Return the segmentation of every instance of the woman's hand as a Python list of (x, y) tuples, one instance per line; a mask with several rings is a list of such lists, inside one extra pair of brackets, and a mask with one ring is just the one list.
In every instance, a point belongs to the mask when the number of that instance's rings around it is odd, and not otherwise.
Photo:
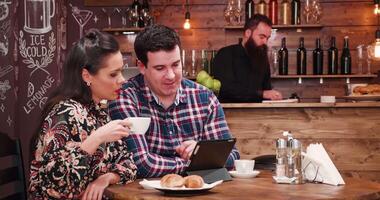
[(111, 173), (107, 173), (105, 174), (100, 176), (95, 180), (88, 185), (81, 199), (84, 200), (101, 200), (105, 189), (107, 187), (111, 184), (113, 184), (117, 183), (120, 179), (120, 178), (117, 174)]
[(122, 120), (114, 120), (110, 122), (99, 128), (90, 135), (90, 137), (96, 137), (100, 142), (100, 143), (117, 141), (124, 137), (127, 137), (129, 134), (131, 123), (126, 119)]
[(81, 145), (81, 149), (92, 155), (97, 149), (100, 144), (107, 142), (111, 142), (119, 140), (124, 137), (126, 137), (129, 135), (131, 123), (126, 119), (122, 120), (114, 120), (110, 122), (99, 128), (91, 133), (87, 139), (83, 141)]

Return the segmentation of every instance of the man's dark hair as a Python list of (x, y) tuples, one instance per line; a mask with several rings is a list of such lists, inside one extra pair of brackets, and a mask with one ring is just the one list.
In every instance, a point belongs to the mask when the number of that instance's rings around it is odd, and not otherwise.
[(272, 21), (267, 16), (259, 14), (254, 14), (250, 19), (246, 21), (244, 27), (244, 31), (248, 30), (246, 29), (255, 30), (259, 23), (261, 22), (266, 24), (271, 27), (272, 27)]
[(134, 47), (135, 52), (138, 59), (147, 67), (148, 60), (147, 55), (148, 52), (156, 52), (161, 50), (168, 51), (174, 50), (177, 45), (181, 48), (180, 40), (178, 34), (172, 29), (166, 26), (157, 24), (145, 28), (145, 29), (138, 34), (135, 40)]

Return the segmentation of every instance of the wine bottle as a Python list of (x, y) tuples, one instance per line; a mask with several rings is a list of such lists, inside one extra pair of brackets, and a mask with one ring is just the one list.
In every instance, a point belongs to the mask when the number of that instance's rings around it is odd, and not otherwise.
[(136, 27), (140, 27), (142, 25), (141, 22), (142, 21), (140, 15), (141, 5), (138, 0), (134, 0), (131, 6), (131, 8), (136, 18), (137, 19), (133, 21), (133, 26)]
[(272, 21), (272, 24), (276, 25), (277, 23), (278, 25), (278, 5), (277, 0), (270, 0), (269, 3), (269, 17)]
[(245, 20), (246, 22), (253, 16), (255, 11), (254, 0), (247, 0), (245, 4)]
[(290, 5), (288, 1), (289, 0), (283, 0), (281, 4), (280, 13), (281, 22), (280, 24), (286, 25), (290, 25), (291, 23), (291, 10)]
[(337, 74), (338, 72), (338, 49), (336, 47), (336, 41), (335, 37), (331, 37), (330, 46), (330, 48), (328, 50), (328, 74)]
[(299, 48), (297, 50), (297, 74), (300, 75), (306, 75), (307, 73), (307, 52), (304, 46), (304, 39), (302, 36), (299, 40)]
[(149, 14), (150, 8), (148, 0), (143, 0), (143, 5), (142, 3), (140, 14), (140, 19), (141, 17), (143, 24), (144, 22), (143, 26), (148, 26), (152, 24), (152, 18), (149, 19), (151, 20), (144, 20), (144, 15), (151, 15)]
[(348, 36), (345, 36), (344, 39), (344, 46), (342, 51), (341, 60), (341, 74), (351, 74), (351, 57), (349, 47), (349, 40)]
[(300, 0), (293, 0), (291, 4), (291, 23), (294, 25), (300, 24), (301, 22), (300, 11), (301, 13), (301, 4)]
[(286, 47), (286, 38), (282, 38), (282, 46), (278, 52), (279, 60), (279, 75), (288, 75), (288, 51)]
[(264, 15), (268, 16), (267, 10), (268, 8), (267, 9), (267, 5), (265, 1), (265, 0), (260, 0), (258, 4), (258, 10), (257, 8), (258, 13)]
[(313, 74), (316, 75), (322, 75), (323, 73), (323, 50), (321, 49), (320, 38), (317, 38), (316, 41), (316, 49), (314, 49), (313, 54)]

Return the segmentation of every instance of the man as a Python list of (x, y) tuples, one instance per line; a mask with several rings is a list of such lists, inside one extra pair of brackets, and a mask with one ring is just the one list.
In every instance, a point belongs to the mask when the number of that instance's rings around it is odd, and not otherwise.
[(214, 60), (213, 71), (214, 78), (219, 79), (222, 84), (219, 95), (219, 100), (222, 102), (260, 102), (264, 99), (277, 100), (282, 99), (281, 93), (275, 90), (273, 90), (270, 81), (270, 70), (266, 45), (271, 34), (271, 30), (272, 22), (267, 16), (256, 14), (245, 23), (244, 30), (243, 40), (241, 44), (237, 44), (225, 47), (219, 50)]
[[(124, 84), (118, 100), (110, 103), (110, 114), (113, 119), (122, 119), (135, 116), (150, 117), (152, 121), (149, 129), (145, 135), (132, 134), (127, 139), (128, 148), (134, 155), (134, 159), (138, 169), (138, 177), (159, 177), (171, 173), (180, 173), (184, 172), (189, 163), (189, 158), (198, 140), (223, 139), (231, 138), (221, 105), (214, 94), (204, 87), (189, 80), (182, 78), (182, 66), (180, 54), (180, 41), (176, 31), (161, 25), (153, 25), (140, 32), (136, 38), (134, 46), (138, 61), (138, 67), (141, 74), (137, 75)], [(225, 164), (228, 169), (232, 169), (234, 160), (239, 158), (239, 152), (234, 148)]]

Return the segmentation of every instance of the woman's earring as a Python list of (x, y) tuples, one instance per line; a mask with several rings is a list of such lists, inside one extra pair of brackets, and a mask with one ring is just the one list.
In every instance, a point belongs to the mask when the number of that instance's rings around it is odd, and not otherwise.
[(92, 84), (89, 82), (87, 82), (87, 86), (90, 86)]

